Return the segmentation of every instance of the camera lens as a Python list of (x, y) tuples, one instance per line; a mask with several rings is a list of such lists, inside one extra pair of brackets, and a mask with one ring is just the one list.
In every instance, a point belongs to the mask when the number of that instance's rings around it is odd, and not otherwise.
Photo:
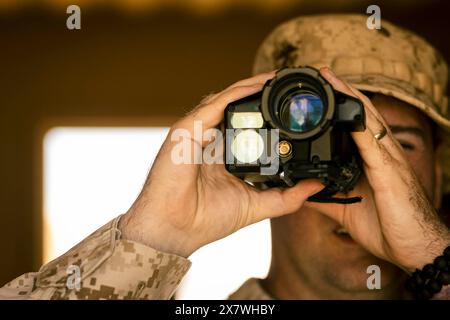
[(311, 93), (299, 93), (297, 92), (287, 97), (282, 104), (280, 110), (280, 120), (285, 128), (291, 131), (300, 133), (309, 131), (315, 128), (320, 122), (324, 115), (325, 109), (322, 99), (318, 95)]
[(335, 96), (331, 85), (322, 78), (319, 72), (315, 69), (305, 67), (303, 68), (286, 68), (278, 72), (275, 78), (265, 85), (262, 95), (261, 104), (261, 111), (264, 119), (270, 127), (278, 129), (283, 138), (297, 140), (303, 140), (317, 137), (325, 132), (332, 124), (335, 111)]

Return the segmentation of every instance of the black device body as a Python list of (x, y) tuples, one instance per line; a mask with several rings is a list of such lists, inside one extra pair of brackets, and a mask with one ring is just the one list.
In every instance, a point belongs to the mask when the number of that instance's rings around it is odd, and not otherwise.
[[(229, 104), (225, 109), (224, 126), (228, 133), (225, 136), (225, 166), (230, 173), (250, 183), (264, 187), (291, 186), (303, 178), (319, 178), (327, 187), (316, 195), (316, 200), (325, 200), (337, 192), (348, 192), (354, 187), (361, 173), (361, 159), (350, 133), (354, 131), (363, 131), (365, 127), (365, 119), (364, 106), (360, 100), (337, 91), (324, 79), (316, 69), (309, 67), (280, 69), (274, 78), (266, 83), (262, 91)], [(263, 131), (264, 153), (255, 161), (245, 163), (237, 159), (239, 148), (232, 144), (239, 133), (246, 130), (255, 130), (259, 135)], [(270, 167), (274, 161), (278, 162), (277, 171), (262, 175), (262, 168)], [(237, 119), (244, 119), (254, 114), (259, 121), (250, 121), (248, 127), (243, 120), (236, 127)], [(274, 141), (269, 132), (274, 129), (278, 129), (278, 141)], [(245, 154), (245, 146), (240, 146)]]

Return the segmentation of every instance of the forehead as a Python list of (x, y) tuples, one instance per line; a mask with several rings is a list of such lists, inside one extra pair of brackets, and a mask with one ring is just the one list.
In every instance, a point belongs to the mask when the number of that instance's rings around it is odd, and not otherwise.
[(431, 120), (421, 111), (417, 108), (395, 98), (379, 94), (375, 94), (370, 100), (386, 121), (390, 126), (412, 126), (427, 130), (431, 130)]

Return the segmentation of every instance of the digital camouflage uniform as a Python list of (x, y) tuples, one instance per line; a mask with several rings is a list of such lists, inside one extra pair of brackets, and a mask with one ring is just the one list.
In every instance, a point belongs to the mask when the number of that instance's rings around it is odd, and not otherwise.
[[(298, 18), (287, 22), (275, 29), (262, 44), (255, 59), (254, 74), (288, 66), (299, 66), (330, 67), (335, 73), (358, 89), (392, 96), (408, 103), (421, 110), (438, 124), (442, 130), (444, 147), (443, 157), (447, 159), (450, 154), (448, 146), (450, 123), (445, 92), (448, 74), (447, 65), (439, 53), (422, 38), (383, 20), (381, 29), (369, 30), (366, 25), (367, 15), (320, 15)], [(39, 272), (26, 274), (12, 281), (0, 289), (0, 299), (169, 299), (192, 264), (187, 259), (171, 254), (160, 252), (142, 244), (122, 239), (117, 226), (120, 216), (98, 230), (65, 254), (42, 267)], [(260, 285), (258, 279), (250, 279), (230, 297), (232, 299), (272, 299)], [(444, 192), (450, 192), (450, 166), (444, 162)], [(80, 280), (79, 289), (73, 286), (73, 273), (68, 271), (70, 266), (79, 267)], [(450, 286), (446, 286), (433, 299), (450, 299)]]
[[(190, 262), (186, 259), (171, 254), (159, 252), (142, 244), (127, 240), (121, 239), (120, 232), (117, 227), (120, 216), (99, 229), (65, 254), (45, 265), (36, 273), (28, 273), (12, 281), (0, 289), (0, 299), (10, 298), (17, 299), (166, 299), (171, 297), (190, 266)], [(79, 290), (72, 286), (69, 277), (75, 275), (68, 266), (79, 266), (81, 281)]]

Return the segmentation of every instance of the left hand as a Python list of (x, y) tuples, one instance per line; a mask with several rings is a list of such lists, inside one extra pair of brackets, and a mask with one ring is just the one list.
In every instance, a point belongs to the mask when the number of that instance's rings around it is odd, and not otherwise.
[[(340, 223), (349, 232), (353, 239), (373, 254), (396, 265), (410, 273), (428, 263), (432, 263), (434, 258), (442, 254), (444, 249), (450, 244), (450, 231), (442, 222), (433, 206), (429, 201), (400, 144), (394, 137), (387, 124), (368, 98), (359, 91), (339, 79), (327, 68), (323, 68), (320, 72), (324, 78), (328, 80), (335, 90), (359, 98), (364, 104), (366, 115), (366, 130), (362, 132), (353, 132), (352, 137), (357, 145), (362, 158), (365, 177), (370, 187), (367, 195), (359, 205), (363, 206), (361, 210), (351, 210), (348, 206), (355, 206), (359, 204), (344, 205), (341, 210), (320, 210)], [(318, 209), (329, 204), (308, 202), (304, 205)], [(383, 130), (383, 125), (387, 130), (387, 134), (380, 140), (375, 139), (375, 135)]]

